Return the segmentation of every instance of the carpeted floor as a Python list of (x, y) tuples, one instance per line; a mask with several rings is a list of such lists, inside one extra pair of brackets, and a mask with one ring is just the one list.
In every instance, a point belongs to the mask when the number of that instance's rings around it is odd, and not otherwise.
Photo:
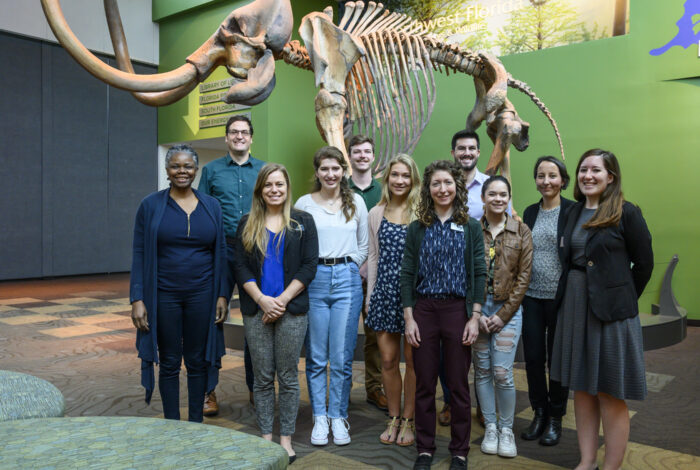
[[(49, 381), (61, 390), (66, 399), (66, 415), (71, 416), (163, 416), (157, 392), (150, 407), (146, 405), (140, 383), (140, 365), (134, 349), (135, 332), (129, 317), (128, 276), (122, 274), (64, 279), (0, 283), (0, 368), (31, 374)], [(700, 347), (700, 328), (689, 328), (687, 339), (677, 346), (645, 353), (650, 393), (645, 402), (629, 402), (631, 417), (631, 434), (624, 469), (700, 469), (700, 410), (695, 393), (700, 389), (700, 368), (696, 360)], [(299, 366), (302, 397), (294, 443), (299, 458), (292, 468), (341, 470), (363, 468), (396, 469), (410, 468), (416, 455), (414, 447), (383, 446), (378, 440), (386, 418), (384, 414), (365, 403), (363, 363), (356, 361), (354, 369), (355, 385), (351, 396), (350, 417), (352, 444), (342, 447), (333, 446), (315, 447), (310, 445), (311, 417), (302, 359)], [(540, 469), (573, 468), (578, 461), (573, 405), (570, 401), (561, 445), (550, 448), (516, 438), (519, 456), (512, 460), (483, 455), (478, 449), (484, 430), (473, 420), (470, 468), (517, 469)], [(249, 404), (241, 352), (229, 350), (225, 358), (218, 390), (221, 412), (215, 419), (204, 418), (206, 423), (258, 434), (254, 412)], [(519, 364), (515, 372), (517, 395), (515, 429), (516, 437), (527, 425), (531, 416), (527, 398), (527, 386), (523, 365)], [(438, 427), (438, 448), (433, 469), (446, 469), (449, 465), (449, 428)], [(183, 372), (181, 405), (185, 416), (185, 384)]]

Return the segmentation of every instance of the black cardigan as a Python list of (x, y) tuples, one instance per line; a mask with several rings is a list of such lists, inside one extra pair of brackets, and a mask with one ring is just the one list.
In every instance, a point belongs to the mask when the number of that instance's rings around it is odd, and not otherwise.
[[(318, 263), (318, 239), (315, 224), (311, 215), (302, 211), (291, 209), (292, 229), (285, 232), (283, 256), (284, 278), (284, 288), (288, 287), (292, 280), (298, 279), (306, 288), (314, 278)], [(234, 273), (239, 289), (241, 314), (248, 315), (255, 315), (258, 309), (257, 305), (244, 289), (243, 284), (251, 279), (255, 279), (259, 288), (261, 284), (263, 254), (256, 249), (251, 253), (246, 251), (242, 242), (242, 233), (248, 219), (248, 214), (241, 219), (237, 230), (235, 246)], [(304, 289), (301, 293), (291, 300), (287, 306), (287, 312), (294, 314), (304, 314), (308, 312), (309, 306), (308, 290)]]
[[(560, 240), (565, 226), (566, 218), (566, 213), (574, 203), (574, 201), (561, 197), (560, 202), (560, 209), (557, 226), (557, 240)], [(540, 209), (542, 199), (536, 203), (531, 205), (526, 208), (523, 214), (523, 221), (529, 228), (532, 232)]]
[[(638, 312), (638, 299), (641, 295), (651, 276), (654, 265), (651, 236), (640, 209), (632, 203), (624, 202), (621, 220), (618, 225), (591, 230), (585, 246), (587, 285), (589, 307), (595, 316), (604, 322), (617, 321), (636, 316)], [(577, 202), (567, 213), (565, 229), (559, 244), (559, 253), (563, 269), (558, 288), (557, 297), (558, 302), (562, 299), (571, 263), (571, 237), (576, 223), (584, 206), (584, 202)]]

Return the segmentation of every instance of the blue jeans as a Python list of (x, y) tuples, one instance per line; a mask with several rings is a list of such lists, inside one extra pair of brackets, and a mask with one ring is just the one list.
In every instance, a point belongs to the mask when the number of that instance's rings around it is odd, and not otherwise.
[[(512, 428), (516, 396), (513, 377), (513, 364), (522, 327), (522, 310), (520, 306), (515, 314), (499, 333), (486, 333), (480, 332), (477, 340), (472, 347), (472, 358), (474, 366), (475, 385), (486, 424), (497, 423), (496, 407), (498, 409), (498, 428)], [(493, 297), (490, 293), (482, 307), (482, 314), (490, 318), (499, 310), (503, 302), (494, 302)]]
[[(306, 374), (310, 399), (314, 416), (327, 416), (331, 418), (347, 418), (347, 409), (350, 389), (352, 382), (352, 359), (357, 337), (357, 330), (362, 301), (361, 283), (358, 266), (354, 263), (345, 263), (332, 266), (318, 265), (316, 276), (308, 288), (309, 295), (308, 330), (306, 338)], [(326, 402), (327, 366), (330, 362), (330, 384), (328, 406), (326, 411)]]

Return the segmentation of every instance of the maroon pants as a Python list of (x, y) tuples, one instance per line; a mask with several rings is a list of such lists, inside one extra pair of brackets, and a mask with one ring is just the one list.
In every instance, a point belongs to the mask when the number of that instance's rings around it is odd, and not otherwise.
[(415, 420), (417, 449), (419, 453), (435, 453), (436, 416), (435, 398), (440, 360), (440, 344), (443, 349), (447, 386), (451, 393), (451, 440), (449, 446), (450, 453), (454, 456), (467, 456), (469, 449), (471, 426), (471, 407), (468, 383), (468, 373), (471, 360), (471, 347), (462, 345), (462, 337), (467, 319), (464, 299), (453, 299), (443, 300), (419, 298), (413, 312), (413, 316), (418, 326), (421, 341), (419, 347), (413, 349), (413, 357), (416, 379)]

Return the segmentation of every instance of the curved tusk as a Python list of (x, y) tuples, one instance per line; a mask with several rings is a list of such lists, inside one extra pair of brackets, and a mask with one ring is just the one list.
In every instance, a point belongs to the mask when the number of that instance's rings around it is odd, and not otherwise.
[[(118, 66), (123, 72), (134, 73), (128, 49), (127, 41), (124, 32), (116, 0), (104, 0), (104, 4), (110, 35)], [(130, 92), (139, 102), (149, 106), (162, 106), (171, 104), (186, 96), (199, 84), (196, 79), (188, 83), (172, 90), (157, 92)]]
[(188, 85), (197, 80), (197, 70), (194, 65), (187, 63), (175, 70), (165, 73), (149, 75), (139, 75), (122, 71), (105, 64), (84, 47), (72, 31), (67, 23), (60, 6), (59, 0), (41, 0), (42, 7), (51, 28), (59, 42), (76, 61), (95, 77), (115, 87), (129, 91), (148, 92), (154, 92), (171, 91), (179, 87)]
[(171, 104), (186, 96), (198, 86), (198, 80), (193, 80), (192, 82), (172, 90), (160, 92), (130, 92), (139, 102), (149, 106), (162, 106)]

